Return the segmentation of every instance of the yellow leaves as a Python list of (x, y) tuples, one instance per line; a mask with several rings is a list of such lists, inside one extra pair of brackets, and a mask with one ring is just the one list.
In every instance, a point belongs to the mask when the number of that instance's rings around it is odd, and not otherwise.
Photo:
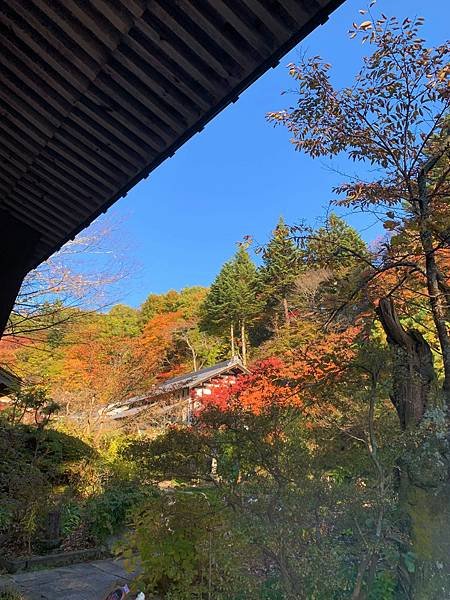
[(357, 188), (348, 193), (347, 198), (348, 200), (353, 202), (358, 200), (361, 196), (363, 192), (363, 188), (362, 187), (358, 187), (360, 188)]
[[(352, 29), (348, 31), (350, 39), (355, 38), (359, 31), (365, 32), (372, 30), (372, 35), (371, 40), (375, 34), (375, 32), (373, 29), (373, 25), (371, 20), (365, 20), (358, 25), (355, 21), (352, 24)], [(358, 11), (360, 15), (365, 15), (368, 11), (362, 9)], [(367, 36), (363, 38), (362, 43), (366, 42), (368, 38)]]
[(281, 123), (285, 121), (287, 117), (287, 113), (285, 111), (282, 111), (278, 112), (268, 112), (266, 115), (266, 119), (269, 121), (273, 121), (277, 123)]
[(450, 77), (450, 65), (446, 65), (439, 71), (438, 76), (438, 80), (442, 82), (443, 82), (448, 78)]
[(370, 30), (372, 27), (372, 22), (369, 20), (362, 22), (359, 26), (360, 29), (365, 30), (363, 31)]

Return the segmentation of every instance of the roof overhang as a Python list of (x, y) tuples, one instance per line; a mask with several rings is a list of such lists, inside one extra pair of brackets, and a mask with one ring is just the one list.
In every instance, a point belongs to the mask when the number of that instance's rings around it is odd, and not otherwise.
[[(262, 74), (317, 26), (325, 22), (330, 14), (343, 0), (70, 0), (64, 2), (3, 0), (0, 9), (0, 233), (8, 229), (7, 242), (0, 240), (0, 265), (5, 296), (17, 290), (17, 281), (71, 239), (173, 153)], [(3, 324), (1, 311), (11, 304), (0, 293), (0, 332)], [(4, 247), (15, 257), (9, 267), (3, 255)]]
[(21, 381), (19, 377), (4, 368), (0, 367), (0, 394), (8, 393), (13, 391), (17, 391), (20, 387)]

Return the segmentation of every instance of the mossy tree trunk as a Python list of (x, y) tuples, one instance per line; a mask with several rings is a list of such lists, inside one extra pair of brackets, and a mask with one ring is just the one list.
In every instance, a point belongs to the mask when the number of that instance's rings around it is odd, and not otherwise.
[(405, 466), (405, 472), (402, 476), (401, 503), (409, 518), (409, 526), (415, 562), (415, 570), (410, 582), (410, 597), (416, 600), (444, 600), (450, 598), (450, 488), (448, 472), (449, 466), (449, 453), (444, 451), (437, 439), (425, 444), (410, 459)]
[(450, 460), (448, 420), (443, 406), (439, 406), (432, 352), (427, 342), (419, 332), (413, 329), (405, 330), (400, 323), (391, 297), (380, 300), (378, 313), (393, 353), (393, 390), (391, 399), (399, 417), (401, 427), (412, 432), (415, 441), (399, 463), (400, 473), (400, 500), (408, 530), (411, 537), (414, 560), (414, 573), (408, 573), (408, 569), (402, 569), (404, 587), (407, 597), (416, 600), (444, 600), (450, 597)]

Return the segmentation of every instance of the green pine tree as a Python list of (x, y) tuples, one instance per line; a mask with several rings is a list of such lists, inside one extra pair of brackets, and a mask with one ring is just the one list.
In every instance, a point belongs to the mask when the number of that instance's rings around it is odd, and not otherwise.
[[(321, 309), (322, 314), (334, 315), (335, 320), (339, 319), (348, 323), (353, 322), (355, 315), (355, 305), (359, 304), (359, 310), (364, 310), (366, 299), (363, 293), (358, 301), (355, 296), (355, 290), (363, 289), (364, 272), (370, 259), (370, 253), (366, 245), (356, 230), (347, 224), (343, 219), (332, 213), (328, 218), (324, 226), (312, 232), (306, 239), (303, 251), (305, 264), (308, 270), (322, 272), (323, 279), (318, 288), (315, 302)], [(349, 299), (352, 299), (350, 311)]]
[(312, 233), (308, 238), (305, 245), (304, 254), (304, 259), (307, 265), (311, 268), (327, 268), (338, 274), (349, 270), (357, 266), (362, 264), (363, 258), (369, 256), (366, 245), (356, 230), (335, 214), (331, 213), (328, 218), (325, 225)]
[(230, 337), (231, 354), (234, 355), (236, 351), (235, 337), (240, 336), (243, 363), (247, 361), (247, 341), (248, 329), (255, 320), (261, 308), (257, 292), (258, 273), (256, 267), (252, 261), (245, 246), (240, 245), (233, 259), (224, 264), (220, 272), (213, 283), (202, 307), (202, 314), (201, 327), (206, 331), (212, 334)]
[(281, 216), (271, 239), (263, 251), (263, 265), (261, 269), (261, 280), (262, 294), (264, 298), (268, 314), (277, 322), (279, 310), (283, 312), (285, 323), (289, 325), (289, 299), (295, 288), (298, 277), (302, 270), (302, 256), (291, 236), (289, 229)]

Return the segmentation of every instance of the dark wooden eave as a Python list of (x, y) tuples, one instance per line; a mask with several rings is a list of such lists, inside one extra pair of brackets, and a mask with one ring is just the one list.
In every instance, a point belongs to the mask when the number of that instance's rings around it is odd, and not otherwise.
[(21, 384), (20, 378), (7, 369), (0, 367), (0, 395), (7, 394), (15, 391), (19, 389)]
[[(8, 215), (2, 230), (17, 222), (17, 242), (10, 247), (18, 257), (8, 267), (20, 278), (57, 250), (160, 164), (259, 77), (328, 16), (344, 0), (0, 0), (0, 215)], [(22, 239), (32, 230), (33, 248), (23, 248)], [(0, 239), (0, 271), (4, 268), (5, 260)], [(0, 332), (2, 320), (0, 305)]]

